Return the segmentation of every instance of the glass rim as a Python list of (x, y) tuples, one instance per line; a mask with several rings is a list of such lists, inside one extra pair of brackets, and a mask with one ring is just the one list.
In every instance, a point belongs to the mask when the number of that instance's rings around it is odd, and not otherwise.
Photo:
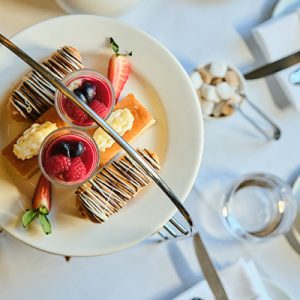
[[(98, 168), (100, 164), (100, 152), (97, 144), (93, 137), (86, 132), (80, 129), (72, 127), (62, 127), (53, 131), (46, 136), (43, 141), (40, 147), (38, 155), (38, 162), (39, 168), (41, 172), (51, 183), (66, 187), (76, 187), (81, 185), (90, 180), (97, 172)], [(51, 137), (56, 134), (64, 131), (69, 131), (69, 132), (65, 134), (70, 134), (75, 133), (75, 134), (83, 136), (84, 138), (89, 140), (95, 147), (96, 155), (95, 164), (93, 167), (93, 172), (92, 170), (85, 180), (78, 182), (69, 182), (57, 179), (52, 177), (48, 175), (43, 166), (42, 159), (42, 153), (44, 148), (48, 141), (49, 143), (51, 138)], [(65, 135), (63, 134), (58, 137)]]
[[(292, 190), (288, 183), (283, 180), (279, 177), (275, 175), (268, 173), (259, 172), (257, 173), (248, 173), (242, 176), (235, 181), (234, 181), (229, 190), (224, 196), (221, 209), (222, 217), (223, 221), (232, 233), (238, 238), (245, 240), (249, 239), (250, 240), (261, 241), (265, 238), (272, 237), (272, 234), (281, 223), (286, 212), (286, 209), (280, 211), (280, 203), (288, 200), (292, 198)], [(275, 192), (278, 194), (275, 200), (276, 204), (276, 216), (273, 221), (275, 223), (273, 228), (268, 231), (264, 229), (252, 232), (245, 229), (243, 227), (235, 216), (229, 213), (229, 205), (230, 201), (234, 199), (236, 193), (243, 188), (242, 183), (249, 181), (253, 181), (256, 180), (269, 185), (268, 189), (274, 193)], [(263, 188), (265, 187), (257, 185), (257, 187)], [(260, 235), (260, 232), (265, 232), (264, 234)]]
[[(103, 121), (107, 120), (113, 111), (116, 104), (116, 100), (114, 90), (112, 85), (108, 78), (106, 77), (102, 74), (95, 70), (88, 68), (83, 68), (74, 71), (66, 75), (61, 81), (64, 85), (68, 86), (69, 81), (74, 77), (74, 81), (76, 79), (76, 75), (80, 74), (85, 72), (92, 73), (97, 77), (104, 81), (107, 85), (109, 89), (112, 96), (112, 104), (106, 117), (101, 119), (105, 120)], [(83, 130), (93, 129), (98, 127), (97, 123), (93, 120), (93, 124), (84, 126), (85, 125), (80, 125), (73, 123), (70, 117), (64, 112), (62, 108), (62, 104), (63, 94), (57, 89), (55, 92), (54, 99), (54, 103), (56, 111), (62, 120), (68, 124), (68, 126), (70, 126)]]

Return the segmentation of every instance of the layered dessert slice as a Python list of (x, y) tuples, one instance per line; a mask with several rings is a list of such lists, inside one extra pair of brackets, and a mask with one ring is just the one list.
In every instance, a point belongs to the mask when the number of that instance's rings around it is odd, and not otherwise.
[[(101, 223), (107, 220), (112, 215), (117, 212), (126, 205), (128, 201), (134, 198), (139, 191), (148, 185), (151, 181), (150, 177), (146, 174), (144, 170), (127, 155), (125, 155), (102, 169), (96, 176), (92, 177), (89, 181), (78, 188), (76, 192), (76, 201), (82, 218), (87, 218), (93, 222), (97, 223)], [(147, 149), (140, 150), (136, 150), (148, 164), (156, 170), (160, 170), (159, 160), (157, 154)]]
[[(130, 143), (156, 122), (150, 112), (137, 100), (133, 94), (129, 94), (121, 101), (116, 105), (113, 113), (106, 121), (116, 132), (124, 138), (126, 142)], [(100, 166), (105, 166), (112, 159), (121, 151), (121, 146), (118, 144), (107, 134), (100, 127), (98, 129), (91, 131), (95, 140), (98, 145), (100, 152)]]
[[(25, 75), (22, 81), (12, 93), (9, 99), (8, 107), (10, 112), (15, 119), (22, 121), (34, 122), (45, 113), (48, 109), (54, 105), (54, 97), (56, 89), (49, 83), (38, 73), (36, 71), (32, 70)], [(82, 58), (78, 50), (70, 46), (65, 46), (59, 49), (48, 58), (42, 62), (45, 68), (55, 77), (60, 80), (73, 71), (83, 68)]]
[(6, 158), (18, 173), (24, 177), (29, 178), (35, 174), (39, 170), (37, 156), (41, 145), (46, 136), (58, 128), (66, 126), (66, 125), (58, 116), (54, 107), (53, 107), (48, 110), (40, 117), (36, 121), (36, 122), (9, 143), (2, 151), (2, 155), (6, 157)]
[[(46, 136), (58, 128), (66, 126), (66, 124), (58, 115), (54, 107), (52, 107), (36, 120), (34, 124), (9, 143), (2, 151), (3, 154), (18, 173), (24, 177), (29, 178), (35, 174), (39, 170), (37, 155), (41, 145)], [(129, 144), (133, 140), (148, 128), (156, 122), (150, 112), (135, 98), (133, 94), (130, 94), (115, 106), (114, 112), (107, 121)], [(101, 129), (99, 129), (89, 131), (97, 144), (100, 154), (100, 166), (104, 166), (116, 155), (120, 152), (121, 148), (112, 138)]]

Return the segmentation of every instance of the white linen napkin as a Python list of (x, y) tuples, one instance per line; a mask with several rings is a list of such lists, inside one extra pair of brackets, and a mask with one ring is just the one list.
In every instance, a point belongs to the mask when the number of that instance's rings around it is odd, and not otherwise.
[[(300, 50), (300, 12), (298, 11), (274, 20), (271, 20), (261, 25), (253, 30), (253, 34), (257, 43), (261, 50), (267, 62), (272, 62)], [(296, 86), (289, 83), (289, 74), (299, 66), (299, 64), (275, 74), (279, 84), (287, 98), (296, 109), (300, 111), (300, 85)]]
[[(260, 276), (253, 262), (252, 261), (246, 262), (242, 259), (237, 261), (237, 262), (221, 271), (219, 273), (228, 297), (231, 300), (271, 300), (267, 293)], [(172, 300), (188, 300), (195, 299), (199, 298), (205, 300), (213, 300), (214, 298), (210, 290), (206, 281), (202, 281), (184, 292)]]

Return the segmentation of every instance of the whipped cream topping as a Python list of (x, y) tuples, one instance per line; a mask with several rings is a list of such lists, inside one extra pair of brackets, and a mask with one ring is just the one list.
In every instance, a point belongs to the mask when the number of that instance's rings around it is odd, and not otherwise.
[(41, 145), (46, 136), (53, 131), (57, 129), (56, 124), (48, 121), (42, 124), (35, 123), (28, 129), (23, 132), (22, 136), (20, 136), (16, 142), (13, 147), (13, 152), (18, 159), (24, 160), (29, 159), (37, 155)]
[[(132, 128), (134, 122), (134, 118), (131, 112), (128, 108), (124, 108), (126, 109), (120, 109), (113, 112), (106, 122), (121, 136), (123, 136), (126, 132)], [(94, 133), (93, 137), (97, 144), (100, 151), (104, 153), (105, 149), (110, 148), (113, 144), (115, 142), (114, 139), (109, 136), (102, 128), (98, 128)]]
[[(151, 182), (150, 178), (141, 167), (137, 164), (127, 155), (116, 161), (104, 168), (88, 182), (83, 185), (76, 191), (79, 208), (83, 216), (87, 216), (92, 221), (96, 223), (101, 223), (107, 220), (107, 218), (118, 211), (127, 204), (127, 202), (135, 196), (137, 192), (146, 186)], [(138, 150), (137, 151), (147, 163), (151, 165), (155, 170), (159, 170), (160, 167), (156, 157), (147, 150)]]

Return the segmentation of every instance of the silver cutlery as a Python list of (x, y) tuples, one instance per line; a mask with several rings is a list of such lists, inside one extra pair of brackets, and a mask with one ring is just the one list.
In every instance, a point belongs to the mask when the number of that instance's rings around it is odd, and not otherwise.
[(267, 123), (270, 128), (269, 130), (264, 129), (262, 126), (251, 117), (247, 114), (243, 110), (240, 105), (234, 105), (234, 107), (244, 118), (246, 120), (252, 125), (268, 140), (279, 140), (281, 136), (281, 131), (279, 127), (260, 109), (243, 93), (240, 93), (244, 100), (257, 114), (262, 119)]
[(245, 74), (244, 75), (245, 78), (249, 80), (261, 78), (275, 73), (282, 70), (290, 67), (300, 62), (300, 51), (297, 52), (292, 54), (276, 61), (262, 66)]
[(183, 216), (189, 225), (191, 234), (193, 235), (195, 249), (200, 265), (208, 283), (216, 299), (224, 300), (228, 299), (226, 293), (210, 258), (198, 232), (195, 232), (194, 224), (188, 212), (169, 186), (164, 181), (150, 165), (148, 165), (138, 153), (101, 118), (87, 105), (83, 102), (70, 90), (45, 69), (42, 65), (37, 62), (28, 55), (8, 39), (1, 34), (0, 35), (0, 43), (6, 47), (34, 69), (65, 96), (80, 108), (90, 117), (108, 134), (129, 154), (136, 163), (138, 163), (153, 180), (168, 197)]
[(174, 239), (183, 238), (191, 236), (192, 233), (187, 229), (185, 228), (183, 224), (182, 224), (174, 217), (173, 216), (157, 233), (160, 237), (163, 240), (167, 240)]

